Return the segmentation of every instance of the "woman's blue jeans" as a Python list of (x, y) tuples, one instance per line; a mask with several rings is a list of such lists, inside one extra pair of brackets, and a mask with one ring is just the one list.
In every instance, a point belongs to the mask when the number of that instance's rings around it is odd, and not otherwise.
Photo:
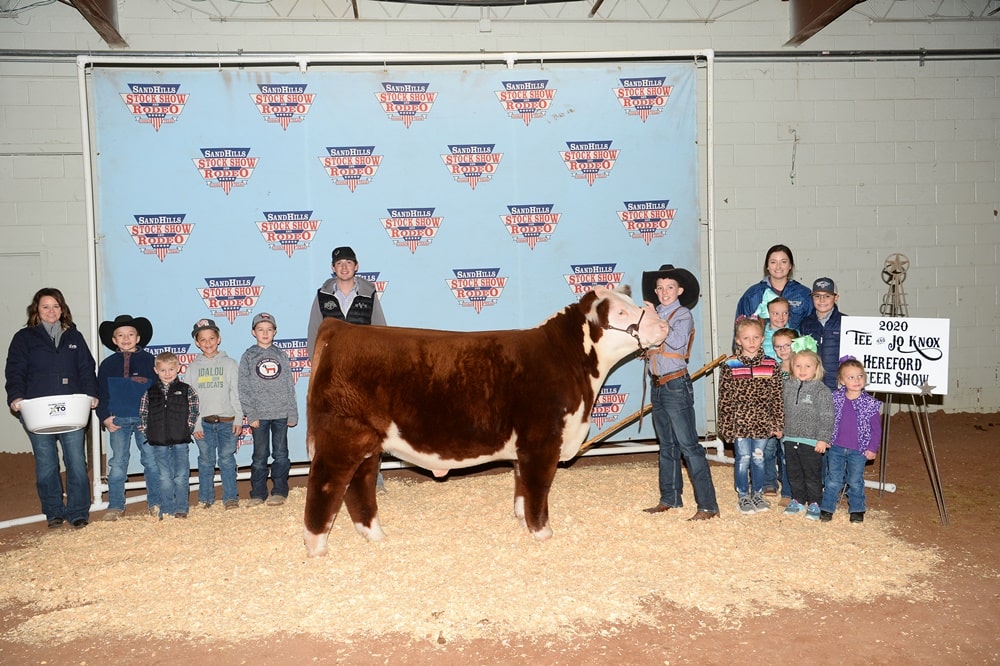
[(120, 428), (107, 434), (110, 452), (108, 464), (109, 509), (125, 511), (125, 485), (127, 480), (130, 455), (131, 441), (134, 437), (140, 456), (147, 493), (147, 504), (149, 508), (160, 505), (160, 489), (159, 470), (152, 447), (138, 428), (141, 421), (140, 417), (115, 417), (113, 423)]
[[(80, 519), (89, 520), (91, 497), (85, 450), (85, 430), (81, 428), (69, 432), (57, 434), (41, 434), (27, 431), (35, 459), (36, 487), (43, 512), (48, 520), (62, 519), (71, 523)], [(60, 470), (57, 442), (61, 444), (66, 475), (65, 504), (63, 500), (63, 486)]]
[(734, 445), (735, 461), (734, 465), (735, 489), (739, 497), (763, 491), (765, 475), (765, 449), (769, 439), (736, 438)]
[(198, 501), (212, 504), (215, 500), (214, 473), (217, 465), (220, 472), (223, 492), (222, 501), (238, 500), (236, 450), (237, 452), (237, 435), (232, 432), (233, 422), (206, 423), (202, 422), (204, 437), (196, 440), (199, 451), (198, 463), (199, 477)]

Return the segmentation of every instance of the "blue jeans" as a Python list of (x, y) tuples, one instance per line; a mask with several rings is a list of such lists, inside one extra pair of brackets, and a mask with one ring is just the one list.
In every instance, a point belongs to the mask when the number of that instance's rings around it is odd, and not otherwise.
[(215, 501), (214, 472), (217, 464), (219, 469), (222, 483), (224, 502), (238, 499), (236, 454), (237, 446), (237, 436), (232, 432), (233, 422), (206, 423), (202, 422), (204, 437), (196, 440), (199, 451), (198, 461), (199, 479), (198, 501), (211, 504)]
[(777, 440), (776, 453), (777, 470), (781, 485), (780, 490), (782, 497), (788, 499), (792, 498), (790, 483), (788, 479), (786, 457), (784, 444), (782, 440)]
[(266, 499), (268, 495), (267, 485), (268, 469), (268, 458), (273, 457), (270, 472), (272, 483), (271, 495), (288, 496), (288, 477), (290, 466), (287, 439), (287, 418), (281, 419), (259, 420), (259, 426), (252, 429), (253, 443), (254, 447), (251, 468), (251, 485), (250, 498), (255, 499)]
[[(71, 523), (80, 519), (89, 520), (91, 497), (85, 450), (85, 429), (79, 429), (59, 434), (40, 434), (27, 431), (35, 459), (36, 487), (43, 512), (48, 520), (59, 518)], [(60, 473), (57, 440), (62, 447), (63, 461), (66, 471), (66, 500), (64, 505), (62, 479)]]
[(652, 390), (652, 418), (659, 442), (659, 504), (670, 507), (683, 507), (682, 494), (681, 457), (687, 466), (694, 493), (696, 504), (699, 511), (718, 512), (719, 508), (704, 448), (699, 442), (695, 419), (693, 387), (690, 377), (686, 375), (672, 380), (661, 386), (654, 386)]
[(763, 486), (765, 490), (778, 490), (777, 454), (778, 442), (776, 438), (772, 437), (767, 439), (764, 450), (764, 475)]
[(189, 510), (190, 476), (189, 448), (187, 443), (173, 445), (153, 446), (155, 457), (159, 468), (160, 482), (161, 509), (160, 516), (182, 513), (186, 514)]
[(763, 491), (765, 472), (764, 455), (767, 439), (737, 438), (734, 443), (735, 462), (734, 467), (735, 489), (739, 497)]
[(125, 511), (125, 484), (127, 479), (130, 456), (130, 446), (133, 435), (139, 452), (147, 491), (147, 503), (149, 508), (160, 505), (160, 487), (159, 472), (152, 446), (148, 443), (144, 434), (138, 430), (141, 419), (137, 417), (115, 417), (113, 423), (120, 428), (116, 431), (107, 433), (110, 452), (108, 463), (109, 509)]
[(833, 513), (836, 508), (840, 492), (846, 481), (849, 512), (866, 512), (866, 502), (863, 476), (867, 458), (859, 451), (832, 445), (827, 451), (825, 455), (828, 468), (825, 481), (825, 487), (822, 499), (821, 510)]

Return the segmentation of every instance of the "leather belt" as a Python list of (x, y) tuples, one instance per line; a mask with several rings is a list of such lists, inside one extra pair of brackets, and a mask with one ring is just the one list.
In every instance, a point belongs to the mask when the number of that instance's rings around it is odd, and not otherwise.
[(222, 416), (210, 415), (208, 416), (203, 416), (202, 421), (209, 424), (228, 423), (235, 421), (235, 416), (224, 417)]
[(662, 386), (670, 381), (684, 376), (688, 374), (687, 368), (683, 368), (674, 372), (663, 375), (656, 375), (650, 372), (650, 377), (651, 377), (655, 386)]

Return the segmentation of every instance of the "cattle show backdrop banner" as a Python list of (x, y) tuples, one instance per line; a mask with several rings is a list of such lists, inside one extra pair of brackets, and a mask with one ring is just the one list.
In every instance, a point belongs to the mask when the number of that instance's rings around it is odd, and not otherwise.
[[(389, 325), (458, 330), (533, 328), (595, 285), (631, 285), (634, 299), (641, 304), (641, 273), (669, 263), (690, 269), (706, 285), (699, 263), (698, 152), (696, 142), (697, 70), (690, 58), (687, 62), (580, 63), (564, 66), (501, 68), (344, 69), (259, 67), (95, 67), (90, 78), (91, 93), (99, 312), (102, 321), (123, 313), (148, 317), (155, 327), (149, 352), (173, 351), (181, 358), (182, 372), (197, 353), (190, 334), (195, 320), (212, 317), (222, 330), (222, 349), (236, 360), (254, 342), (249, 329), (254, 313), (270, 312), (277, 321), (276, 344), (289, 354), (295, 376), (301, 423), (288, 433), (292, 461), (305, 461), (305, 399), (309, 378), (306, 327), (316, 288), (331, 275), (330, 250), (350, 245), (359, 256), (359, 275), (375, 282)], [(594, 408), (592, 435), (640, 408), (642, 362), (630, 361), (611, 374)], [(706, 301), (693, 309), (698, 330), (691, 356), (694, 369), (702, 365)], [(611, 441), (654, 438), (648, 420), (639, 434), (632, 425)], [(237, 463), (248, 466), (252, 447), (246, 428)], [(700, 428), (706, 433), (702, 392), (697, 390)]]

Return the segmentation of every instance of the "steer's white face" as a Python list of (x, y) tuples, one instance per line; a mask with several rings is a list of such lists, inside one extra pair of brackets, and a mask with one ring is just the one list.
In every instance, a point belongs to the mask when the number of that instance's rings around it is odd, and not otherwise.
[(628, 330), (630, 326), (638, 324), (638, 344), (644, 348), (655, 347), (664, 341), (669, 331), (668, 325), (658, 317), (652, 304), (647, 303), (641, 308), (633, 303), (630, 299), (619, 293), (611, 290), (604, 290), (610, 305), (608, 317), (610, 326), (615, 329)]

